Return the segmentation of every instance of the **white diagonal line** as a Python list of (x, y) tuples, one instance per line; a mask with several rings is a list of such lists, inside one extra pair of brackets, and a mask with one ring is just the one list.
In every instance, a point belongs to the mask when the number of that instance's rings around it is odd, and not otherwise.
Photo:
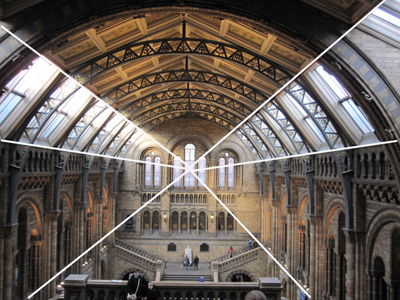
[(220, 166), (209, 167), (198, 169), (194, 169), (193, 171), (195, 172), (205, 170), (209, 170), (216, 169), (225, 168), (233, 166), (237, 166), (249, 164), (254, 164), (263, 162), (276, 161), (278, 160), (294, 158), (310, 156), (319, 154), (323, 154), (341, 151), (345, 151), (355, 149), (377, 146), (388, 144), (396, 143), (399, 141), (395, 140), (390, 140), (392, 141), (387, 141), (374, 143), (370, 144), (353, 146), (324, 150), (314, 152), (299, 154), (290, 155), (282, 157), (277, 157), (264, 159), (253, 161), (244, 162), (231, 164), (227, 164)]
[(154, 197), (149, 200), (138, 209), (130, 215), (127, 217), (110, 231), (101, 238), (66, 266), (52, 277), (46, 282), (31, 294), (27, 298), (30, 299), (37, 293), (46, 286), (52, 281), (56, 279), (59, 275), (65, 271), (75, 263), (87, 253), (99, 244), (124, 224), (131, 218), (134, 216), (149, 204), (166, 190), (170, 187), (177, 181), (179, 180), (189, 172), (189, 170), (188, 170), (182, 174), (154, 196)]
[(139, 163), (143, 163), (160, 166), (171, 168), (174, 168), (186, 170), (184, 169), (186, 168), (182, 167), (165, 164), (158, 163), (139, 160), (131, 159), (126, 158), (101, 154), (86, 152), (76, 150), (72, 150), (54, 147), (41, 145), (31, 144), (27, 143), (8, 140), (0, 139), (0, 142), (8, 143), (13, 144), (30, 147), (37, 148), (52, 150), (63, 152), (67, 152), (71, 153), (84, 155), (89, 156), (93, 156), (103, 158), (107, 158), (115, 160), (120, 160)]
[(214, 193), (193, 171), (192, 173), (197, 179), (212, 195), (225, 209), (244, 229), (258, 244), (268, 255), (281, 269), (307, 296), (307, 297), (311, 298), (311, 296), (304, 288), (289, 272), (265, 247), (247, 228), (229, 209)]
[[(304, 72), (307, 68), (313, 64), (347, 35), (351, 31), (369, 16), (374, 10), (382, 5), (386, 0), (380, 2), (377, 6), (368, 13), (319, 55), (284, 85), (268, 99), (225, 136), (212, 147), (195, 162), (192, 164), (195, 165), (202, 158), (204, 157), (214, 149), (243, 124), (263, 107)], [(28, 297), (30, 299), (39, 291), (87, 253), (96, 246), (117, 229), (121, 226), (129, 219), (135, 215), (168, 188), (189, 172), (189, 168), (183, 174), (173, 181), (155, 196), (143, 205), (122, 222), (73, 261)], [(76, 81), (78, 85), (89, 91), (91, 95), (100, 101), (102, 101), (105, 105), (131, 124), (136, 128), (141, 131), (155, 143), (174, 157), (177, 155), (175, 155), (136, 125), (113, 108), (74, 79), (50, 61), (3, 26), (0, 27), (32, 51), (54, 66), (56, 68), (64, 75)], [(263, 249), (304, 292), (310, 299), (311, 297), (303, 288), (273, 256), (260, 242), (259, 244)], [(190, 171), (207, 189), (220, 203), (229, 213), (230, 211), (202, 181), (195, 175), (193, 171)], [(231, 213), (234, 219), (252, 236), (254, 240), (258, 241), (250, 231), (237, 219), (235, 215)], [(65, 151), (67, 150), (57, 148), (60, 151)], [(310, 154), (299, 155), (302, 156), (306, 156)], [(93, 155), (91, 154), (85, 153), (85, 155)], [(186, 165), (184, 161), (181, 162)], [(33, 146), (30, 143), (29, 146)]]

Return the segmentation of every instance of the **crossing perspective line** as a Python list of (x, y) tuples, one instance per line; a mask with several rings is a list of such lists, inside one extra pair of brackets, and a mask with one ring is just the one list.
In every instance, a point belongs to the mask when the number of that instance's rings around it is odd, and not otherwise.
[[(311, 66), (316, 62), (370, 15), (373, 11), (381, 6), (385, 0), (379, 3), (368, 13), (316, 57), (299, 72), (295, 75), (242, 121), (233, 129), (209, 149), (192, 164), (188, 165), (184, 160), (180, 161), (186, 166), (185, 168), (163, 164), (157, 164), (164, 167), (184, 169), (184, 172), (129, 216), (101, 238), (40, 287), (28, 296), (29, 300), (42, 289), (85, 255), (91, 250), (98, 245), (134, 216), (175, 183), (187, 174), (192, 174), (211, 194), (221, 205), (243, 228), (260, 246), (268, 255), (290, 278), (307, 297), (311, 298), (311, 296), (304, 288), (287, 270), (279, 261), (274, 258), (270, 251), (263, 246), (256, 238), (244, 225), (215, 194), (194, 172), (201, 170), (208, 170), (220, 168), (228, 166), (219, 166), (200, 169), (192, 169), (198, 162), (212, 151), (241, 126), (262, 108), (270, 102), (289, 85), (300, 76)], [(322, 153), (327, 153), (380, 145), (394, 143), (398, 140), (393, 140), (374, 144), (346, 147), (339, 149), (333, 149), (294, 155), (245, 162), (233, 164), (235, 166), (258, 163), (291, 158), (307, 156)], [(31, 147), (36, 147), (58, 151), (76, 153), (93, 156), (115, 159), (121, 159), (128, 161), (139, 163), (146, 163), (155, 164), (150, 162), (146, 162), (139, 160), (129, 159), (73, 150), (69, 150), (57, 148), (6, 140), (1, 139), (1, 142), (10, 143)], [(121, 116), (125, 120), (131, 124), (164, 150), (175, 158), (177, 156), (136, 125), (134, 123), (94, 94), (84, 86), (77, 82), (78, 85), (86, 89), (98, 100), (103, 102), (110, 109)], [(73, 78), (14, 34), (3, 26), (1, 28), (39, 56), (55, 67), (64, 75), (74, 80)]]

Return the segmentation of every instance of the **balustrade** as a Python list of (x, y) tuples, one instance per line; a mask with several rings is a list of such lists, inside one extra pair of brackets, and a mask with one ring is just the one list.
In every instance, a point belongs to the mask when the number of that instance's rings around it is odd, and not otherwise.
[[(156, 281), (155, 285), (161, 295), (160, 299), (167, 300), (173, 300), (215, 299), (243, 299), (247, 293), (253, 290), (259, 290), (263, 292), (269, 300), (277, 300), (281, 298), (281, 282), (276, 278), (259, 278), (258, 282), (224, 282), (166, 281)], [(65, 300), (74, 300), (125, 300), (127, 295), (127, 281), (117, 280), (88, 280), (88, 275), (76, 275), (72, 274), (67, 277), (64, 282), (65, 294)]]

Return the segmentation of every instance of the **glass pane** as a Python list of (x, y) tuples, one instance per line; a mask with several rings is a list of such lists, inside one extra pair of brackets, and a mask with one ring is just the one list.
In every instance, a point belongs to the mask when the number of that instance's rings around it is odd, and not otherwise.
[[(202, 171), (198, 171), (198, 176), (205, 184), (206, 182), (206, 170), (200, 170)], [(206, 157), (205, 159), (204, 157), (200, 159), (198, 163), (198, 168), (201, 169), (206, 168)], [(203, 183), (202, 185), (199, 181), (198, 186), (203, 186)]]
[(347, 111), (360, 128), (364, 133), (373, 132), (374, 130), (370, 123), (369, 122), (366, 118), (362, 110), (354, 103), (352, 99), (349, 99), (349, 100), (342, 102), (342, 104)]
[(60, 123), (65, 117), (66, 115), (62, 113), (59, 113), (52, 122), (46, 129), (42, 135), (42, 137), (46, 138), (50, 137), (49, 136), (53, 131)]
[[(224, 187), (225, 185), (225, 167), (221, 167), (223, 168), (219, 168), (219, 185), (220, 187)], [(225, 160), (224, 158), (220, 158), (219, 161), (219, 166), (225, 166)]]
[(316, 70), (319, 74), (325, 81), (333, 91), (338, 97), (340, 99), (342, 99), (349, 96), (349, 95), (341, 85), (336, 79), (335, 77), (329, 74), (324, 70), (322, 66), (320, 66), (316, 68)]
[[(177, 168), (173, 168), (173, 180), (177, 179), (181, 174), (181, 169)], [(174, 159), (174, 167), (181, 167), (181, 158), (180, 156), (176, 156)], [(181, 186), (181, 180), (178, 180), (172, 185), (177, 186)]]
[[(188, 167), (191, 171), (194, 169), (192, 165), (194, 163), (195, 159), (195, 146), (192, 144), (187, 144), (185, 147), (185, 161), (189, 167)], [(195, 178), (193, 174), (191, 173), (187, 173), (185, 176), (184, 181), (184, 185), (187, 186), (194, 186), (195, 180)]]
[(35, 85), (35, 88), (38, 89), (42, 87), (54, 73), (56, 69), (44, 60), (40, 58), (36, 60), (36, 61), (21, 80), (18, 83), (14, 89), (19, 92), (25, 94), (29, 88)]
[(150, 186), (151, 184), (151, 169), (152, 165), (148, 163), (151, 162), (151, 157), (147, 156), (145, 160), (146, 161), (145, 166), (145, 186)]
[(377, 16), (394, 25), (400, 27), (400, 19), (393, 15), (379, 8), (373, 12), (373, 15)]
[(233, 167), (234, 162), (234, 158), (229, 158), (228, 161), (228, 187), (233, 187), (234, 185), (234, 165)]
[(320, 130), (319, 130), (315, 124), (312, 119), (308, 118), (306, 118), (306, 121), (317, 135), (320, 140), (324, 141), (325, 139), (323, 135)]
[(14, 108), (15, 108), (22, 98), (22, 97), (13, 93), (11, 93), (7, 95), (7, 96), (2, 102), (0, 105), (0, 122), (1, 124), (4, 120)]
[(160, 167), (160, 157), (155, 157), (155, 161), (154, 161), (156, 165), (154, 167), (154, 185), (156, 186), (160, 186), (161, 184)]

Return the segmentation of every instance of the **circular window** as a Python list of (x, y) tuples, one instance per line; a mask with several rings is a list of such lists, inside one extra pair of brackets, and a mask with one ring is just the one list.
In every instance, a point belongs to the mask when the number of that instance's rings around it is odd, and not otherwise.
[(226, 151), (225, 156), (228, 157), (229, 155), (228, 151), (227, 153)]
[(154, 155), (156, 153), (153, 151), (151, 151), (151, 155)]

